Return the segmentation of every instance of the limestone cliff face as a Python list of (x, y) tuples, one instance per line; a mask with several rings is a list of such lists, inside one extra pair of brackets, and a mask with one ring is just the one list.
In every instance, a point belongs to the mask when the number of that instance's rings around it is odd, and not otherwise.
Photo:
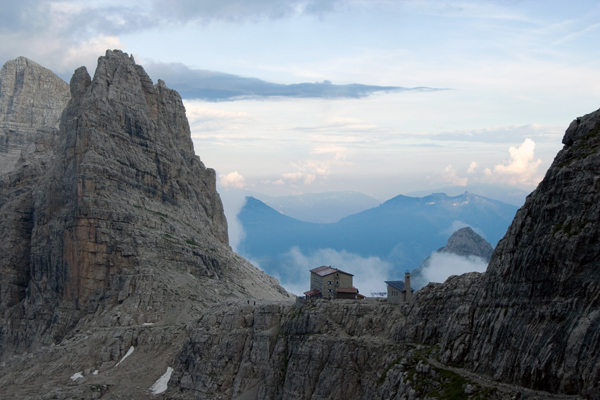
[[(58, 139), (49, 163), (22, 163), (16, 170), (2, 178), (0, 211), (5, 217), (2, 223), (12, 229), (0, 233), (3, 249), (10, 249), (11, 243), (23, 243), (2, 263), (2, 310), (5, 316), (1, 327), (0, 346), (5, 355), (45, 344), (59, 343), (77, 324), (93, 319), (119, 306), (129, 315), (118, 324), (125, 325), (160, 320), (175, 303), (189, 308), (188, 300), (198, 306), (227, 297), (287, 298), (287, 294), (275, 281), (232, 252), (228, 245), (227, 226), (220, 199), (215, 187), (215, 171), (206, 168), (195, 154), (181, 97), (161, 81), (154, 85), (142, 68), (129, 56), (119, 51), (109, 51), (100, 60), (93, 80), (82, 67), (76, 71), (70, 83), (71, 99), (61, 117)], [(181, 289), (182, 299), (167, 294)], [(12, 120), (13, 107), (4, 119)], [(42, 120), (32, 119), (33, 126)]]
[[(563, 140), (565, 146), (558, 154), (543, 180), (517, 213), (505, 236), (494, 251), (487, 272), (457, 278), (442, 285), (433, 285), (417, 293), (411, 320), (417, 327), (427, 321), (425, 329), (408, 334), (410, 338), (431, 343), (442, 342), (443, 361), (461, 364), (499, 380), (557, 392), (595, 396), (600, 390), (600, 272), (599, 254), (600, 226), (600, 110), (575, 120), (569, 127)], [(456, 290), (463, 291), (463, 304), (443, 303)]]
[(53, 142), (53, 131), (57, 129), (62, 112), (70, 98), (69, 85), (51, 71), (24, 57), (20, 57), (6, 63), (0, 71), (0, 173), (4, 173), (14, 169), (22, 151), (33, 153), (36, 149), (40, 150)]
[(54, 149), (58, 139), (58, 127), (61, 114), (70, 98), (69, 85), (49, 70), (22, 56), (6, 63), (0, 71), (0, 246), (2, 253), (0, 260), (0, 314), (24, 299), (26, 290), (30, 279), (30, 248), (33, 213), (33, 191), (39, 183), (40, 178), (52, 162)]
[(475, 301), (480, 304), (474, 317), (471, 348), (465, 359), (473, 368), (503, 380), (516, 382), (533, 387), (543, 387), (566, 393), (581, 393), (589, 395), (600, 392), (600, 197), (600, 110), (573, 121), (562, 140), (565, 146), (558, 154), (543, 180), (518, 212), (504, 239), (497, 246)]

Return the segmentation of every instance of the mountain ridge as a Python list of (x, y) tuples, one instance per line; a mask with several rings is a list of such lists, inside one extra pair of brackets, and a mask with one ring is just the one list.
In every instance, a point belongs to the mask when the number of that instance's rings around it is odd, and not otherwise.
[(418, 198), (399, 195), (376, 207), (344, 218), (335, 223), (325, 224), (307, 223), (282, 215), (257, 199), (251, 197), (237, 216), (245, 232), (245, 237), (238, 246), (240, 253), (257, 263), (268, 273), (276, 275), (284, 282), (296, 282), (303, 278), (291, 249), (296, 247), (303, 255), (310, 255), (322, 249), (331, 249), (337, 252), (345, 251), (364, 258), (377, 257), (382, 261), (393, 264), (392, 275), (381, 280), (403, 278), (404, 270), (414, 270), (435, 250), (445, 245), (448, 238), (455, 230), (465, 226), (471, 226), (479, 232), (486, 235), (492, 243), (501, 238), (518, 208), (514, 206), (466, 193), (455, 197), (439, 194)]
[(453, 276), (442, 284), (430, 284), (416, 292), (411, 302), (396, 305), (376, 300), (298, 301), (292, 305), (275, 280), (251, 266), (228, 248), (214, 177), (187, 146), (189, 133), (180, 97), (159, 81), (155, 86), (131, 57), (119, 51), (107, 51), (92, 80), (84, 69), (77, 69), (71, 87), (73, 95), (58, 132), (43, 126), (39, 132), (56, 138), (21, 154), (17, 168), (0, 176), (0, 246), (0, 289), (1, 397), (40, 399), (149, 398), (151, 385), (172, 368), (164, 399), (329, 399), (360, 400), (421, 398), (508, 399), (597, 399), (600, 392), (600, 270), (598, 266), (600, 250), (600, 110), (573, 121), (565, 135), (564, 146), (536, 190), (529, 197), (494, 250), (487, 272)]

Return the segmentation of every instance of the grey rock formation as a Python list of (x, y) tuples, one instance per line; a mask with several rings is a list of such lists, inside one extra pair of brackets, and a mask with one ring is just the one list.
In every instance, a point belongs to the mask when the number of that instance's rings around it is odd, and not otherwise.
[[(478, 257), (484, 262), (489, 262), (493, 249), (490, 243), (489, 243), (469, 227), (465, 227), (458, 230), (451, 235), (448, 240), (447, 245), (437, 250), (432, 254), (441, 253), (454, 254), (462, 257), (466, 257), (468, 262), (473, 261), (473, 257)], [(411, 271), (411, 284), (413, 288), (417, 290), (423, 287), (429, 283), (429, 282), (423, 271), (430, 267), (432, 256), (428, 256), (419, 267)]]
[(269, 399), (394, 399), (439, 398), (490, 399), (511, 398), (524, 391), (533, 399), (537, 394), (522, 388), (503, 388), (499, 391), (497, 385), (462, 377), (450, 369), (435, 362), (437, 351), (436, 347), (398, 342), (399, 333), (404, 329), (408, 307), (388, 304), (372, 300), (358, 301), (328, 301), (319, 301), (298, 307), (283, 307), (277, 304), (270, 304), (257, 307), (242, 305), (220, 308), (204, 316), (183, 346), (170, 383), (175, 389), (170, 392), (170, 397), (208, 399), (228, 398)]
[[(0, 325), (0, 349), (3, 357), (45, 345), (58, 344), (79, 325), (129, 326), (171, 318), (170, 312), (184, 313), (186, 307), (201, 308), (208, 303), (231, 297), (285, 299), (289, 295), (272, 279), (232, 252), (227, 243), (227, 226), (219, 196), (215, 188), (215, 171), (205, 167), (194, 152), (184, 108), (180, 96), (160, 81), (155, 86), (132, 57), (118, 51), (109, 51), (100, 60), (93, 80), (84, 68), (77, 69), (71, 81), (71, 99), (62, 114), (57, 142), (48, 162), (41, 157), (22, 162), (0, 181), (0, 213), (3, 217), (0, 242), (7, 253), (1, 261), (0, 304), (4, 317)], [(36, 118), (30, 120), (32, 128), (49, 120)], [(18, 108), (12, 107), (3, 119), (10, 120)], [(25, 79), (23, 93), (30, 93), (29, 81)], [(118, 318), (108, 317), (116, 310), (123, 314)], [(169, 294), (179, 291), (182, 297)]]
[(487, 261), (489, 261), (493, 251), (491, 244), (489, 243), (469, 227), (465, 227), (458, 230), (449, 237), (447, 245), (445, 247), (438, 249), (438, 252), (445, 253), (450, 253), (462, 256), (475, 256), (480, 257)]
[(58, 126), (61, 114), (70, 98), (69, 85), (51, 71), (24, 57), (20, 57), (6, 63), (0, 71), (0, 173), (8, 172), (14, 169), (22, 151), (32, 153), (36, 150), (43, 150), (53, 144), (53, 132)]
[[(558, 154), (542, 181), (517, 213), (505, 236), (494, 251), (487, 272), (458, 277), (442, 285), (433, 285), (418, 292), (410, 319), (412, 325), (421, 327), (410, 329), (405, 339), (429, 343), (442, 343), (442, 361), (464, 365), (476, 372), (488, 375), (497, 380), (560, 393), (584, 395), (595, 399), (600, 391), (600, 266), (599, 262), (600, 218), (600, 110), (573, 121), (562, 140), (565, 146)], [(452, 293), (462, 292), (460, 304), (448, 300)]]

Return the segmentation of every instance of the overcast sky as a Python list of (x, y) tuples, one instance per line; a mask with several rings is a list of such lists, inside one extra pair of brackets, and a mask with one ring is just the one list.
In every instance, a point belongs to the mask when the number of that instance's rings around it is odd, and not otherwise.
[(273, 195), (340, 190), (361, 191), (381, 199), (417, 190), (482, 183), (509, 184), (529, 190), (540, 180), (559, 148), (563, 132), (573, 119), (600, 108), (600, 4), (596, 1), (489, 1), (219, 0), (87, 1), (3, 0), (0, 18), (0, 63), (23, 55), (55, 71), (67, 81), (76, 67), (85, 64), (92, 73), (97, 59), (108, 48), (125, 50), (147, 69), (151, 77), (181, 91), (188, 112), (196, 151), (207, 166), (217, 169), (221, 190), (231, 187), (245, 188)]

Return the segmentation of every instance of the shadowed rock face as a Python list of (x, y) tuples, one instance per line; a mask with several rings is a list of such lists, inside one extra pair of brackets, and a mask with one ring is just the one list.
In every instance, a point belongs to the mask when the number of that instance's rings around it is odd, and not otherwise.
[[(44, 344), (57, 343), (84, 318), (97, 316), (118, 305), (130, 307), (129, 324), (163, 318), (167, 304), (184, 301), (166, 293), (186, 286), (184, 293), (193, 294), (198, 304), (231, 296), (283, 298), (288, 296), (276, 282), (233, 253), (228, 245), (227, 226), (221, 202), (215, 187), (215, 171), (206, 168), (194, 152), (184, 107), (178, 94), (160, 81), (155, 85), (131, 57), (119, 51), (109, 51), (99, 61), (93, 80), (83, 66), (74, 73), (70, 86), (71, 99), (61, 118), (58, 143), (47, 157), (32, 157), (0, 182), (0, 211), (6, 218), (1, 223), (12, 228), (1, 234), (3, 249), (11, 249), (10, 243), (24, 243), (2, 262), (2, 311), (6, 314), (1, 327), (1, 344), (4, 355)], [(184, 276), (183, 284), (174, 282)]]
[(500, 379), (518, 382), (529, 386), (546, 388), (567, 393), (598, 394), (600, 388), (600, 110), (573, 121), (563, 139), (564, 147), (558, 154), (543, 180), (518, 212), (506, 235), (496, 248), (476, 300), (480, 305), (474, 319), (471, 349), (466, 359), (474, 368)]
[[(498, 380), (556, 392), (590, 395), (600, 392), (600, 124), (600, 110), (575, 120), (569, 127), (563, 140), (565, 146), (558, 154), (543, 180), (518, 212), (506, 235), (494, 250), (487, 272), (454, 277), (442, 285), (431, 285), (418, 292), (411, 318), (414, 327), (409, 327), (408, 337), (429, 343), (442, 342), (443, 361), (466, 365), (475, 371), (487, 374)], [(464, 299), (459, 304), (449, 300), (457, 297)]]
[(0, 314), (25, 298), (25, 293), (30, 277), (29, 265), (31, 233), (33, 225), (33, 199), (32, 192), (39, 182), (40, 177), (50, 164), (58, 137), (58, 128), (60, 117), (70, 98), (69, 85), (49, 70), (24, 57), (6, 62), (0, 71), (0, 175), (0, 206), (0, 246), (2, 253), (0, 260)]

